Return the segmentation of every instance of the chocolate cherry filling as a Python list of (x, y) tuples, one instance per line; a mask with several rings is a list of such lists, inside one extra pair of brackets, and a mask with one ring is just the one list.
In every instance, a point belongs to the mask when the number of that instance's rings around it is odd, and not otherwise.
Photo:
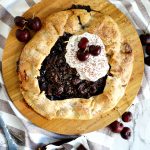
[(101, 78), (95, 82), (85, 80), (81, 80), (75, 68), (71, 68), (66, 62), (65, 58), (66, 48), (67, 42), (72, 35), (68, 33), (64, 33), (64, 35), (60, 37), (59, 38), (51, 50), (50, 54), (46, 57), (42, 63), (42, 65), (40, 71), (40, 75), (38, 78), (39, 85), (41, 92), (44, 91), (47, 98), (51, 100), (60, 100), (72, 98), (89, 98), (92, 96), (94, 96), (102, 93), (104, 89), (106, 83), (107, 75), (105, 77)]
[(74, 4), (69, 8), (66, 10), (77, 9), (85, 9), (87, 12), (91, 12), (92, 10), (90, 6), (84, 5), (76, 5)]

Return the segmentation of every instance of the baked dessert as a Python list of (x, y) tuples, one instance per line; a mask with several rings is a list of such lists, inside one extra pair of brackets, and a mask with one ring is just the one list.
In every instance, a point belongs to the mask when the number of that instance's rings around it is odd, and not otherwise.
[[(97, 11), (92, 10), (90, 7), (82, 6), (78, 7), (74, 6), (72, 8), (52, 14), (46, 18), (41, 30), (25, 45), (20, 57), (18, 74), (20, 81), (20, 88), (25, 101), (37, 112), (48, 119), (59, 118), (85, 120), (97, 117), (101, 114), (113, 109), (120, 100), (124, 94), (132, 72), (133, 62), (133, 54), (132, 49), (125, 38), (122, 35), (118, 25), (110, 16), (107, 16)], [(91, 52), (89, 56), (89, 52), (83, 55), (77, 50), (80, 48), (79, 43), (84, 38), (88, 39), (85, 50), (92, 50), (92, 45), (101, 49), (95, 53)]]

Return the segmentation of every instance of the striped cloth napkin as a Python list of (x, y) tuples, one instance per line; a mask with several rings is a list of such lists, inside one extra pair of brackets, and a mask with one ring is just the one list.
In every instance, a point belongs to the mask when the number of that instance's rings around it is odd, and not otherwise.
[[(21, 115), (17, 110), (8, 97), (4, 87), (2, 77), (0, 72), (0, 84), (1, 82), (0, 91), (0, 113), (9, 130), (18, 146), (18, 149), (24, 150), (25, 149), (29, 150), (30, 149), (35, 149), (41, 145), (55, 142), (61, 140), (59, 139), (64, 139), (75, 138), (75, 136), (69, 136), (61, 135), (49, 132), (35, 126)], [(2, 60), (2, 55), (3, 49), (5, 45), (5, 41), (12, 26), (14, 25), (13, 20), (15, 16), (21, 15), (32, 6), (41, 0), (0, 0), (0, 60)], [(137, 29), (150, 31), (150, 25), (149, 27), (150, 19), (150, 0), (110, 0), (110, 2), (114, 4), (124, 13), (125, 13)], [(109, 130), (105, 128), (105, 129), (82, 135), (76, 139), (65, 145), (62, 147), (68, 149), (76, 149), (82, 143), (86, 149), (93, 150), (110, 150), (112, 147), (114, 136)], [(136, 99), (138, 103), (142, 100), (146, 100), (147, 94), (150, 90), (150, 68), (146, 65), (145, 72), (143, 82), (140, 92)], [(6, 141), (3, 134), (0, 129), (0, 150), (4, 150), (8, 148), (7, 147)], [(49, 149), (55, 149), (54, 145), (49, 145)], [(139, 105), (135, 105), (137, 110)], [(136, 109), (132, 108), (130, 109), (133, 111)], [(56, 147), (59, 148), (61, 147)]]

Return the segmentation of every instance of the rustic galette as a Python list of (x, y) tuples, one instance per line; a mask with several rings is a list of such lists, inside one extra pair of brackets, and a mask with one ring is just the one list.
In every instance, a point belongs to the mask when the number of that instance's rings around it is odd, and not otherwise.
[(101, 114), (113, 109), (123, 96), (132, 72), (133, 62), (133, 54), (132, 49), (121, 33), (118, 25), (111, 17), (90, 9), (78, 9), (74, 8), (52, 14), (46, 18), (42, 28), (25, 46), (21, 54), (19, 64), (19, 71), (18, 71), (20, 82), (21, 91), (26, 102), (37, 112), (48, 119), (59, 118), (85, 120), (97, 117)]

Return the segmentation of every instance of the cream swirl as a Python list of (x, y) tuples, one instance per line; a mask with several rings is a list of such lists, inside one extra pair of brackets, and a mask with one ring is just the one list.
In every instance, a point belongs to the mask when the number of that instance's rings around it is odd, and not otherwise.
[[(106, 75), (109, 69), (109, 67), (108, 60), (106, 56), (105, 47), (102, 41), (99, 36), (95, 35), (96, 34), (92, 34), (85, 32), (87, 33), (85, 33), (81, 35), (74, 35), (71, 37), (70, 38), (66, 47), (66, 52), (65, 57), (66, 61), (69, 65), (70, 67), (75, 68), (80, 76), (80, 79), (83, 80), (93, 81), (94, 82), (103, 77)], [(97, 45), (101, 47), (101, 52), (98, 56), (94, 56), (90, 55), (88, 59), (89, 60), (87, 60), (83, 62), (78, 60), (77, 55), (77, 51), (79, 50), (78, 45), (79, 41), (84, 37), (86, 37), (89, 41), (88, 46), (93, 45)]]

